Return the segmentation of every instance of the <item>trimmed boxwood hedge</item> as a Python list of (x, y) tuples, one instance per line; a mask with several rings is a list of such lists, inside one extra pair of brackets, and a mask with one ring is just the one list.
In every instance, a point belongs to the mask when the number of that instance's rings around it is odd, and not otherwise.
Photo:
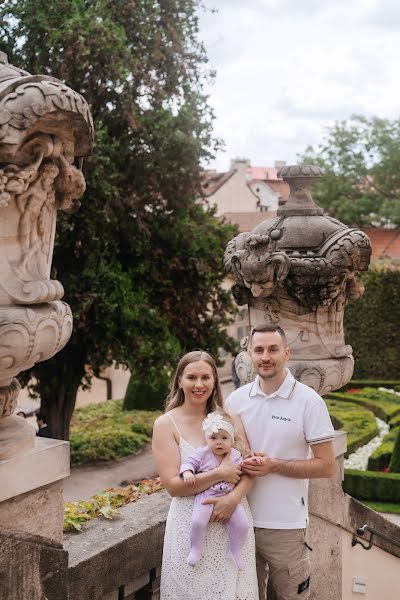
[(389, 467), (390, 462), (393, 451), (395, 440), (398, 432), (398, 428), (395, 428), (390, 430), (390, 431), (384, 438), (381, 445), (372, 453), (368, 460), (368, 471), (381, 471), (384, 469)]
[(350, 389), (365, 388), (363, 387), (376, 388), (383, 387), (389, 389), (393, 389), (396, 391), (400, 391), (400, 380), (370, 380), (352, 379), (344, 386), (339, 390), (344, 392)]
[[(371, 390), (371, 388), (367, 388), (361, 392), (349, 394), (337, 392), (331, 392), (326, 395), (325, 398), (330, 399), (334, 399), (363, 406), (375, 414), (375, 416), (387, 422), (400, 413), (400, 397), (386, 392), (384, 399), (378, 399), (376, 390)], [(379, 392), (381, 398), (384, 392)]]
[(347, 446), (346, 457), (365, 444), (378, 434), (378, 429), (372, 412), (354, 405), (352, 407), (349, 403), (332, 399), (327, 399), (326, 403), (334, 428), (337, 430), (344, 429), (347, 433)]
[(347, 469), (345, 473), (343, 488), (346, 493), (359, 500), (365, 500), (385, 502), (400, 502), (400, 474), (394, 473), (383, 473), (367, 471), (353, 470)]

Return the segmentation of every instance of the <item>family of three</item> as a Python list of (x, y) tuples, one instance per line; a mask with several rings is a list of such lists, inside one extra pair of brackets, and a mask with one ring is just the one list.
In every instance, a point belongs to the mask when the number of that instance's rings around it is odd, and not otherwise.
[(306, 599), (310, 593), (310, 571), (306, 530), (308, 522), (308, 479), (331, 477), (335, 469), (332, 441), (334, 432), (325, 403), (315, 391), (294, 379), (286, 365), (289, 355), (285, 334), (279, 326), (257, 326), (251, 333), (248, 350), (257, 376), (254, 382), (237, 388), (224, 403), (214, 360), (208, 353), (201, 351), (190, 352), (180, 360), (172, 384), (165, 413), (154, 422), (153, 449), (155, 460), (162, 482), (172, 498), (166, 525), (161, 578), (161, 600), (266, 600), (267, 580), (270, 576), (277, 600)]

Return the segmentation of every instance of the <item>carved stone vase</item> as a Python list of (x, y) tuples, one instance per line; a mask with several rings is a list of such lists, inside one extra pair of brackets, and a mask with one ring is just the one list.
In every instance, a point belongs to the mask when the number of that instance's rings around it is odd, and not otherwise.
[(84, 175), (73, 163), (90, 153), (93, 133), (93, 126), (89, 108), (83, 97), (55, 78), (30, 74), (9, 64), (5, 53), (0, 53), (0, 343), (0, 460), (10, 458), (33, 447), (35, 439), (34, 430), (19, 417), (14, 415), (20, 386), (16, 378), (19, 373), (56, 354), (67, 342), (72, 332), (72, 316), (69, 306), (61, 301), (64, 291), (61, 283), (50, 278), (50, 273), (58, 209), (69, 211), (78, 206), (85, 187)]
[[(343, 327), (344, 310), (347, 301), (357, 299), (364, 291), (362, 284), (357, 280), (357, 274), (368, 269), (371, 251), (369, 238), (361, 230), (348, 227), (334, 218), (324, 215), (323, 210), (314, 203), (309, 190), (310, 185), (324, 174), (318, 166), (283, 166), (277, 174), (291, 186), (289, 200), (277, 213), (277, 217), (264, 221), (251, 232), (240, 234), (228, 244), (225, 254), (225, 268), (235, 281), (232, 291), (238, 306), (247, 305), (249, 310), (249, 334), (253, 327), (263, 324), (280, 325), (286, 332), (291, 352), (288, 366), (295, 377), (322, 394), (341, 387), (351, 379), (354, 363), (351, 346), (345, 343)], [(255, 377), (247, 350), (248, 336), (241, 341), (243, 350), (236, 359), (237, 372), (242, 383), (250, 381)]]

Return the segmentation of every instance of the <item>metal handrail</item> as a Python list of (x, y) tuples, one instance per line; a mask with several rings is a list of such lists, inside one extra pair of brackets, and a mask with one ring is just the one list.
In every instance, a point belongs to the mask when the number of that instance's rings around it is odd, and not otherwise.
[(397, 541), (392, 538), (373, 528), (367, 525), (365, 525), (360, 528), (358, 528), (356, 532), (358, 536), (363, 536), (367, 532), (371, 533), (368, 541), (368, 545), (365, 545), (354, 533), (352, 539), (352, 546), (359, 544), (366, 550), (372, 549), (374, 535), (375, 536), (379, 537), (399, 548), (400, 548), (400, 541)]

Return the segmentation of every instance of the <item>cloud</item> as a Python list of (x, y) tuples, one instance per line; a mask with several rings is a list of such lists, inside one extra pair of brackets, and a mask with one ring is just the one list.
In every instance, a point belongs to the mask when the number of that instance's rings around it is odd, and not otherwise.
[[(322, 139), (324, 128), (355, 113), (393, 118), (398, 117), (400, 89), (398, 74), (398, 57), (400, 53), (400, 37), (394, 29), (384, 27), (386, 6), (389, 6), (394, 21), (399, 22), (400, 8), (389, 0), (380, 3), (376, 0), (337, 0), (331, 3), (314, 0), (254, 0), (246, 3), (242, 0), (214, 0), (219, 13), (202, 15), (200, 22), (200, 35), (204, 40), (211, 64), (217, 71), (217, 78), (213, 86), (209, 88), (210, 101), (216, 113), (215, 133), (226, 141), (226, 154), (217, 157), (217, 164), (227, 163), (232, 156), (248, 156), (254, 164), (267, 164), (277, 158), (291, 161), (310, 144), (315, 144)], [(206, 0), (206, 6), (212, 6), (212, 0)]]

